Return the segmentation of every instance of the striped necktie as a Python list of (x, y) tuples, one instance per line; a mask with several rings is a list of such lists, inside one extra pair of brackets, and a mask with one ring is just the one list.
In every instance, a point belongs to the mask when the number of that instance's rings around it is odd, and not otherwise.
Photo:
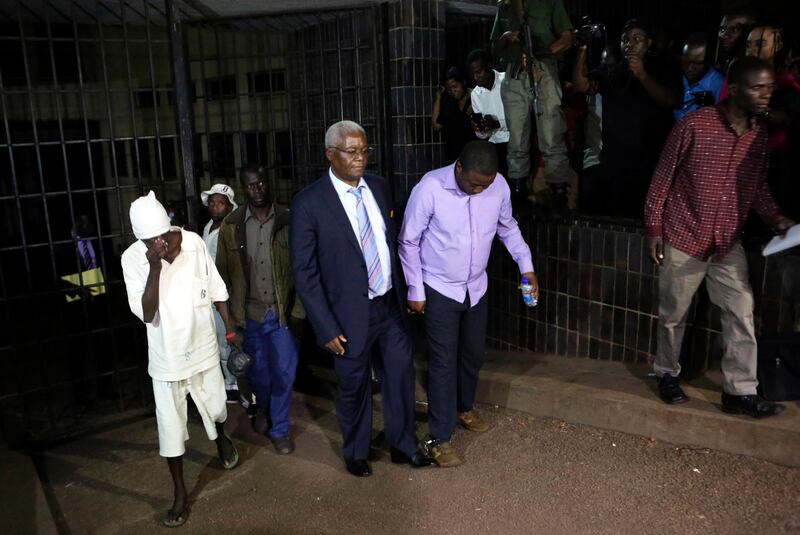
[(369, 289), (374, 295), (383, 285), (384, 279), (378, 252), (377, 242), (372, 228), (362, 196), (362, 191), (363, 185), (358, 188), (351, 188), (347, 191), (356, 197), (356, 210), (360, 241), (367, 268)]
[(78, 249), (83, 265), (83, 269), (86, 270), (93, 269), (97, 267), (95, 252), (90, 240), (85, 240), (79, 238), (77, 242)]

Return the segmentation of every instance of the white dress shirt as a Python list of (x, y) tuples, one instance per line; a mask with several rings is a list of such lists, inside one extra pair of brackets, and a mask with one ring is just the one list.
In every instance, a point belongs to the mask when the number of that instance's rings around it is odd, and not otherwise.
[[(374, 292), (369, 290), (369, 299), (383, 295), (392, 288), (390, 254), (389, 248), (386, 237), (386, 225), (377, 203), (368, 185), (362, 176), (357, 186), (361, 188), (363, 202), (375, 237), (383, 276), (383, 284)], [(350, 222), (357, 241), (360, 247), (360, 230), (358, 224), (355, 195), (349, 192), (351, 186), (336, 177), (329, 167), (329, 176), (343, 206)]]
[(491, 136), (487, 133), (476, 132), (476, 136), (482, 139), (488, 139), (492, 143), (507, 143), (509, 140), (509, 133), (506, 122), (504, 108), (501, 96), (501, 84), (506, 74), (494, 70), (495, 78), (494, 84), (491, 90), (478, 86), (473, 89), (471, 93), (471, 103), (474, 112), (495, 116), (500, 123), (500, 127), (491, 134)]

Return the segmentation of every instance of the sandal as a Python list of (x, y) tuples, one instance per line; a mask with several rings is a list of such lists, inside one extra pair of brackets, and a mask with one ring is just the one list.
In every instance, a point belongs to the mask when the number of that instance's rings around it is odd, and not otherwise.
[(162, 521), (163, 525), (170, 528), (179, 527), (185, 524), (191, 511), (187, 503), (182, 512), (174, 516), (175, 512), (171, 510), (168, 511), (165, 517)]

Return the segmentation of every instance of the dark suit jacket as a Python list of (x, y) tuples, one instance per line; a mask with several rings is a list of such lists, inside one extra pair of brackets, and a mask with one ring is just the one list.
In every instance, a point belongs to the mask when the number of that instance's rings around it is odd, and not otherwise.
[[(368, 335), (370, 308), (368, 296), (368, 276), (363, 254), (343, 206), (327, 173), (296, 195), (291, 208), (290, 241), (291, 259), (296, 291), (302, 302), (315, 333), (319, 345), (323, 346), (339, 334), (343, 334), (346, 339), (345, 356), (356, 356), (363, 351)], [(380, 176), (364, 175), (365, 179), (383, 215), (390, 254), (393, 290), (398, 298), (398, 303), (405, 303), (403, 275), (397, 257), (396, 229), (387, 181)]]

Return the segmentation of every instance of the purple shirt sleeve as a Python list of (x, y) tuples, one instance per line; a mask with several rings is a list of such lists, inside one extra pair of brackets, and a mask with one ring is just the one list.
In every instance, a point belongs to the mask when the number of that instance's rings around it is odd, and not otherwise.
[(423, 282), (421, 251), (420, 246), (423, 234), (428, 227), (433, 211), (432, 197), (429, 192), (425, 191), (424, 185), (420, 182), (411, 192), (404, 216), (403, 224), (398, 238), (400, 259), (408, 288), (407, 300), (416, 301), (422, 301), (426, 300)]
[(512, 208), (510, 198), (510, 194), (505, 194), (501, 204), (497, 227), (497, 235), (519, 267), (520, 273), (534, 272), (532, 257), (530, 249), (523, 238), (517, 222), (512, 215)]

